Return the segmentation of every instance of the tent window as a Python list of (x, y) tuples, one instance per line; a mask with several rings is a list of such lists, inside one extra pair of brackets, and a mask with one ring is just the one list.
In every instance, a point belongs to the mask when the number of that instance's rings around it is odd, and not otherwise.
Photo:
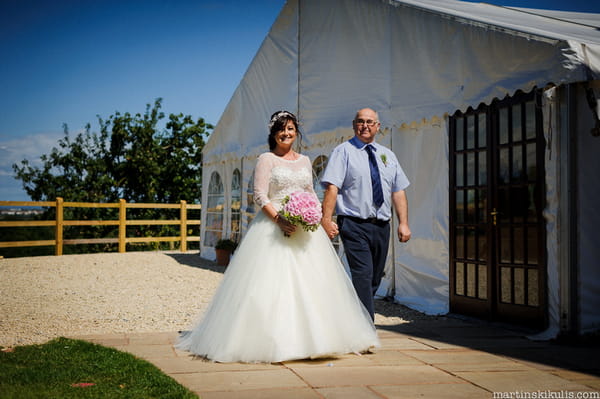
[(246, 219), (246, 226), (250, 224), (254, 217), (256, 213), (254, 203), (254, 194), (253, 190), (254, 180), (254, 171), (250, 178), (248, 183), (246, 192), (247, 198), (247, 205), (244, 212)]
[(313, 187), (320, 201), (322, 202), (324, 198), (324, 190), (320, 184), (322, 176), (328, 161), (328, 157), (324, 155), (321, 155), (314, 159), (312, 166), (313, 172)]
[[(316, 194), (320, 201), (323, 202), (324, 196), (325, 191), (321, 185), (321, 181), (323, 174), (328, 162), (328, 157), (324, 155), (319, 155), (321, 156), (316, 157), (312, 164), (313, 174), (313, 187)], [(332, 243), (337, 252), (339, 253), (340, 241), (339, 235), (332, 240)]]
[(231, 239), (238, 242), (240, 237), (240, 217), (241, 195), (241, 174), (239, 169), (235, 169), (232, 176), (231, 195)]
[(222, 237), (223, 221), (224, 195), (223, 183), (219, 173), (213, 172), (211, 176), (209, 185), (207, 203), (206, 222), (204, 242), (204, 246), (214, 246), (218, 240)]

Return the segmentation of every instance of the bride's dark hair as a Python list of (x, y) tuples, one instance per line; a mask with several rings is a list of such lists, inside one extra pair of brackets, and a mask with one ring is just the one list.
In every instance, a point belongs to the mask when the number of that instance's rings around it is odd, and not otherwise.
[(276, 148), (276, 144), (275, 135), (284, 129), (287, 124), (287, 122), (291, 120), (294, 123), (299, 141), (300, 143), (302, 139), (302, 135), (299, 129), (299, 125), (296, 116), (292, 113), (288, 111), (282, 110), (284, 111), (278, 111), (272, 114), (269, 124), (268, 123), (269, 129), (268, 143), (271, 151)]

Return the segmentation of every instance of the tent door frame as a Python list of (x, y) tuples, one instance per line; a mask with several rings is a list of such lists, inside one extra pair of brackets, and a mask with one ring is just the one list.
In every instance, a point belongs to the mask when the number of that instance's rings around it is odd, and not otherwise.
[(450, 119), (449, 165), (450, 209), (450, 311), (494, 321), (501, 321), (543, 329), (547, 323), (547, 301), (545, 221), (542, 212), (545, 204), (544, 161), (545, 142), (543, 137), (540, 91), (534, 90), (526, 94), (518, 92), (513, 96), (463, 112), (457, 111)]

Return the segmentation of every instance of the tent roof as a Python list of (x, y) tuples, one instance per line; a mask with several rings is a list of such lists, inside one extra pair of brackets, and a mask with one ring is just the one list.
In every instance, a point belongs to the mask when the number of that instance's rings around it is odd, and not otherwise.
[(452, 0), (288, 0), (253, 60), (204, 149), (206, 162), (218, 162), (247, 155), (257, 148), (266, 149), (266, 122), (274, 110), (287, 109), (298, 114), (303, 124), (302, 130), (308, 137), (347, 128), (353, 112), (365, 105), (378, 109), (384, 126), (395, 126), (449, 113), (511, 94), (518, 90), (528, 91), (534, 87), (598, 79), (600, 73), (600, 14), (593, 14), (501, 7), (483, 3), (470, 3)]
[(555, 19), (594, 28), (600, 28), (600, 14), (596, 13), (589, 13), (565, 11), (545, 10), (522, 8), (512, 8), (527, 13)]
[(390, 0), (390, 4), (412, 6), (460, 18), (462, 23), (482, 23), (491, 27), (502, 28), (512, 30), (514, 34), (522, 33), (558, 40), (575, 40), (591, 44), (600, 44), (600, 18), (600, 14), (550, 10), (498, 6), (486, 3), (475, 3), (452, 0)]

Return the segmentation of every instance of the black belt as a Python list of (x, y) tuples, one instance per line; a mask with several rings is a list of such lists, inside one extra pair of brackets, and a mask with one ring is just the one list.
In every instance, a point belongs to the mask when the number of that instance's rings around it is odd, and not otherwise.
[(384, 220), (378, 219), (375, 217), (368, 218), (364, 219), (362, 218), (344, 215), (338, 215), (337, 218), (340, 219), (345, 219), (343, 218), (349, 219), (356, 223), (368, 223), (380, 225), (388, 224), (390, 220)]

